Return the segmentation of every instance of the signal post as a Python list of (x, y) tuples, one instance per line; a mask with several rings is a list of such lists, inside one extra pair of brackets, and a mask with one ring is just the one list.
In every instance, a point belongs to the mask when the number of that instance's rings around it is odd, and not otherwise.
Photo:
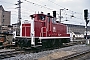
[(84, 12), (84, 18), (86, 22), (86, 26), (85, 27), (86, 31), (86, 35), (85, 40), (86, 38), (86, 44), (89, 44), (89, 39), (87, 37), (87, 24), (89, 23), (88, 16), (88, 9), (85, 9)]

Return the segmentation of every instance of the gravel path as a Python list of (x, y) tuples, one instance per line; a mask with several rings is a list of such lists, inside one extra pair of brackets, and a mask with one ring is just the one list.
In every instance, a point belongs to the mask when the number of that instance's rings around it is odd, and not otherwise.
[[(15, 57), (7, 58), (2, 60), (34, 60), (39, 59), (43, 57), (45, 57), (53, 53), (61, 52), (64, 51), (78, 52), (87, 51), (85, 50), (90, 50), (90, 46), (84, 45), (77, 45), (69, 47), (68, 47), (57, 49), (46, 51), (35, 53), (26, 54), (24, 55), (25, 54), (20, 54)], [(71, 52), (69, 52), (69, 53), (70, 53)], [(58, 53), (58, 54), (59, 54), (60, 53)]]

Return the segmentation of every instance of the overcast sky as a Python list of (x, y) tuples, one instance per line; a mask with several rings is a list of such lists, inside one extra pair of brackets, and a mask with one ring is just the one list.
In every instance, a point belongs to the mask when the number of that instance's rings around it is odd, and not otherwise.
[[(22, 10), (21, 8), (22, 12), (21, 14), (22, 20), (30, 20), (30, 17), (28, 17), (32, 14), (40, 12), (39, 13), (42, 11), (46, 14), (49, 13), (51, 13), (52, 16), (52, 11), (56, 10), (57, 12), (57, 17), (58, 19), (60, 9), (64, 9), (65, 8), (69, 10), (64, 10), (61, 12), (63, 17), (61, 21), (62, 23), (71, 24), (85, 25), (85, 22), (83, 17), (83, 13), (84, 9), (86, 9), (90, 10), (90, 0), (28, 0), (24, 1), (26, 0), (20, 0), (24, 3), (21, 4)], [(16, 4), (18, 0), (0, 0), (0, 5), (2, 5), (6, 11), (11, 11), (11, 24), (13, 24), (17, 22), (18, 18), (18, 9), (15, 9), (17, 6), (13, 4)], [(74, 16), (75, 17), (71, 18), (72, 14)], [(64, 21), (67, 19), (69, 21)], [(89, 23), (88, 25), (90, 25)], [(89, 18), (90, 20), (90, 17)]]

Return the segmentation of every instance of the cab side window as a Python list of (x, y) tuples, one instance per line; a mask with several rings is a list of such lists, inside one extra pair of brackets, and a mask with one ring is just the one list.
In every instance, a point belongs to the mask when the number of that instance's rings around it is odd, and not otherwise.
[(45, 16), (40, 16), (40, 20), (45, 20)]

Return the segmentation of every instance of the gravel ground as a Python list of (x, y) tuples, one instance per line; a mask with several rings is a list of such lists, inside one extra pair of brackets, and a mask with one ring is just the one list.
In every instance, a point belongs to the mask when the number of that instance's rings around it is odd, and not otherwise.
[(20, 54), (15, 57), (7, 58), (2, 60), (33, 60), (44, 57), (51, 54), (56, 52), (67, 51), (77, 52), (81, 52), (86, 50), (90, 50), (90, 46), (84, 45), (77, 45), (69, 47), (68, 47), (57, 49), (46, 51), (36, 53), (24, 54)]

